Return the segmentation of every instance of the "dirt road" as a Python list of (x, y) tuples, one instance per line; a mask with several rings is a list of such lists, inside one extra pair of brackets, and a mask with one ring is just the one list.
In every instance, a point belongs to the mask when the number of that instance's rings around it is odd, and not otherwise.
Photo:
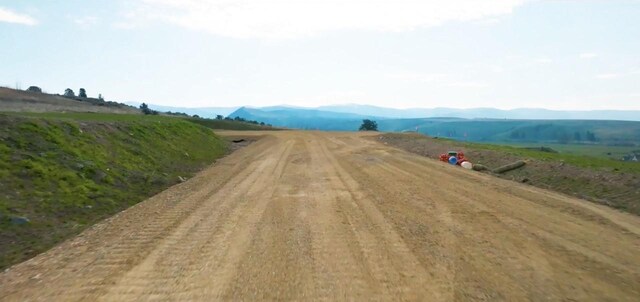
[(44, 300), (136, 301), (149, 300), (423, 300), (432, 301), (472, 300), (539, 301), (640, 301), (640, 218), (532, 187), (468, 171), (391, 148), (356, 133), (268, 132), (264, 138), (230, 155), (192, 179), (119, 214), (55, 248), (0, 275), (0, 301)]

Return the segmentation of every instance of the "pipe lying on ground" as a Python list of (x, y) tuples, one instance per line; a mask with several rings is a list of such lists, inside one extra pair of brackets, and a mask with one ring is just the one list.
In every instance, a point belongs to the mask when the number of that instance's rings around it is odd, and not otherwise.
[(499, 167), (491, 171), (494, 173), (500, 174), (506, 172), (520, 168), (526, 165), (526, 162), (522, 160), (521, 160), (516, 161), (516, 162)]
[(481, 164), (474, 164), (472, 167), (473, 170), (476, 171), (482, 171), (487, 170), (489, 169), (485, 166)]

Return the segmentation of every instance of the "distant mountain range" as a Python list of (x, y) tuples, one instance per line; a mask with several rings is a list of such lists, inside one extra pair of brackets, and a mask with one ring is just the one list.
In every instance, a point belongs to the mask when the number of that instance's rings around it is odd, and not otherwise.
[(233, 118), (238, 117), (283, 127), (295, 129), (344, 131), (356, 131), (364, 119), (372, 119), (378, 122), (379, 130), (392, 132), (415, 131), (430, 135), (462, 140), (494, 142), (556, 142), (595, 143), (621, 145), (640, 145), (640, 111), (603, 110), (587, 111), (565, 111), (530, 108), (507, 110), (491, 108), (458, 109), (452, 108), (431, 108), (397, 109), (355, 104), (323, 106), (310, 108), (283, 105), (257, 108), (247, 107), (224, 107), (190, 108), (161, 106), (149, 104), (150, 108), (161, 111), (183, 112), (192, 115), (196, 114), (202, 117), (215, 118), (216, 114)]
[[(231, 118), (239, 117), (248, 120), (254, 120), (282, 127), (301, 129), (349, 131), (356, 131), (364, 119), (376, 120), (381, 131), (416, 131), (434, 136), (439, 136), (473, 141), (502, 142), (508, 141), (517, 142), (559, 142), (628, 144), (637, 145), (640, 141), (640, 111), (555, 111), (540, 109), (531, 109), (501, 110), (488, 108), (470, 109), (449, 109), (445, 108), (427, 109), (416, 109), (416, 111), (431, 112), (431, 117), (406, 118), (422, 114), (415, 112), (370, 106), (349, 105), (347, 106), (326, 106), (312, 109), (286, 106), (255, 108), (242, 107), (230, 114)], [(607, 117), (615, 117), (636, 121), (603, 120)]]
[[(192, 115), (196, 114), (203, 117), (213, 118), (217, 115), (230, 116), (238, 109), (255, 110), (270, 112), (290, 112), (294, 110), (307, 116), (321, 115), (328, 118), (327, 114), (318, 113), (328, 111), (328, 115), (340, 119), (347, 117), (373, 117), (378, 119), (448, 117), (472, 119), (476, 118), (495, 119), (525, 119), (548, 120), (566, 119), (575, 120), (613, 120), (640, 121), (640, 110), (596, 110), (590, 111), (564, 110), (552, 110), (536, 108), (521, 108), (509, 110), (504, 110), (493, 108), (471, 108), (467, 109), (445, 108), (419, 108), (399, 109), (357, 104), (331, 105), (312, 108), (291, 106), (285, 105), (253, 108), (249, 107), (204, 107), (200, 108), (174, 107), (149, 104), (150, 108), (161, 111), (183, 112)], [(135, 106), (140, 103), (128, 103)]]
[(504, 110), (493, 108), (471, 108), (467, 109), (445, 108), (420, 108), (398, 109), (356, 104), (348, 104), (344, 105), (337, 105), (323, 106), (313, 109), (334, 112), (353, 113), (368, 116), (374, 116), (390, 118), (418, 118), (441, 117), (474, 118), (507, 119), (570, 119), (593, 120), (619, 120), (640, 121), (640, 110), (604, 110), (582, 111), (570, 111), (552, 110), (536, 108), (521, 108), (509, 110)]

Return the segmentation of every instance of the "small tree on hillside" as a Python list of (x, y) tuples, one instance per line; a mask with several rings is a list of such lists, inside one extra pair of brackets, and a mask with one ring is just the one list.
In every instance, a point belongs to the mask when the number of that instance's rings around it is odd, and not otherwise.
[(40, 87), (36, 86), (31, 86), (25, 91), (40, 93), (42, 93), (42, 89)]
[(75, 94), (73, 90), (69, 88), (67, 88), (66, 90), (65, 88), (64, 95), (66, 97), (75, 97)]
[(225, 118), (221, 115), (216, 115), (216, 120), (222, 120)]
[(142, 103), (139, 108), (140, 108), (142, 112), (146, 115), (152, 114), (153, 112), (148, 106), (146, 103)]
[(85, 89), (84, 88), (80, 88), (79, 91), (79, 92), (78, 96), (83, 98), (87, 98), (87, 94)]
[(366, 119), (364, 119), (361, 126), (360, 125), (359, 131), (378, 131), (378, 127), (377, 122), (372, 120)]

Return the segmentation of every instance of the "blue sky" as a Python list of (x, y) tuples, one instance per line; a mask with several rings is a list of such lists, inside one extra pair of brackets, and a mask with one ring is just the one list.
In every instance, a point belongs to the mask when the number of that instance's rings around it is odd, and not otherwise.
[(139, 102), (188, 107), (292, 104), (298, 106), (355, 103), (401, 108), (420, 107), (493, 107), (505, 109), (527, 107), (558, 109), (640, 109), (640, 1), (551, 1), (503, 0), (487, 1), (465, 0), (441, 1), (311, 0), (281, 1), (261, 0), (124, 0), (102, 1), (76, 0), (58, 1), (0, 0), (0, 85), (8, 87), (37, 85), (52, 93), (62, 93), (65, 88), (86, 88), (90, 95), (103, 94), (107, 100)]

